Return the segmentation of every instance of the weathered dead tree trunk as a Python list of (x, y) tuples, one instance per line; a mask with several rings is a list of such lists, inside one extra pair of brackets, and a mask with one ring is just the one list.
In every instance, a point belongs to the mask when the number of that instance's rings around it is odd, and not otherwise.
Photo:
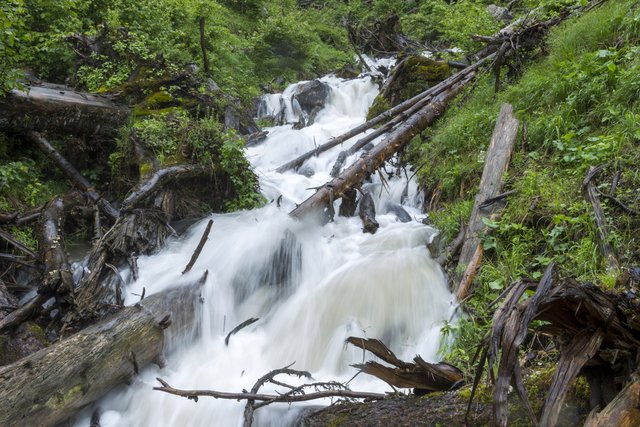
[(64, 213), (64, 204), (62, 198), (56, 198), (42, 210), (42, 223), (39, 242), (42, 252), (42, 260), (44, 267), (42, 283), (36, 295), (28, 302), (11, 313), (0, 321), (0, 333), (18, 326), (40, 310), (43, 303), (52, 296), (57, 297), (60, 304), (72, 291), (74, 284), (71, 269), (67, 257), (61, 232)]
[[(532, 320), (544, 320), (544, 325), (539, 327), (539, 331), (556, 338), (560, 344), (560, 356), (541, 413), (540, 426), (553, 426), (558, 422), (564, 402), (575, 378), (579, 375), (585, 375), (590, 385), (590, 402), (594, 409), (609, 404), (601, 413), (604, 421), (600, 421), (600, 415), (592, 414), (585, 425), (592, 426), (611, 421), (609, 425), (637, 425), (637, 421), (626, 424), (622, 420), (638, 420), (640, 415), (637, 405), (639, 399), (636, 373), (640, 354), (640, 303), (636, 297), (627, 292), (616, 292), (606, 291), (592, 284), (578, 285), (570, 279), (565, 279), (565, 283), (554, 286), (550, 283), (553, 263), (548, 266), (533, 296), (523, 301), (521, 297), (532, 284), (521, 281), (515, 283), (508, 288), (504, 302), (494, 314), (491, 331), (485, 339), (472, 391), (472, 399), (484, 366), (488, 362), (488, 371), (493, 378), (494, 366), (499, 360), (499, 365), (494, 387), (493, 426), (507, 426), (507, 397), (511, 382), (528, 409), (533, 425), (538, 424), (522, 384), (520, 361), (518, 355)], [(626, 388), (615, 398), (615, 390), (625, 385), (629, 379), (636, 384)], [(621, 420), (620, 424), (612, 420)]]
[(611, 427), (615, 426), (626, 427), (631, 427), (640, 425), (640, 379), (636, 373), (632, 379), (616, 397), (600, 413), (596, 414), (592, 417), (589, 417), (585, 423), (584, 427)]
[(459, 259), (459, 265), (464, 266), (465, 271), (459, 284), (455, 290), (457, 298), (461, 300), (465, 298), (469, 291), (474, 278), (482, 260), (483, 254), (481, 241), (482, 235), (486, 229), (483, 218), (487, 218), (502, 209), (496, 203), (492, 203), (487, 206), (486, 201), (494, 199), (502, 192), (504, 174), (507, 170), (514, 147), (516, 137), (518, 132), (519, 122), (514, 116), (512, 106), (508, 104), (503, 104), (500, 111), (486, 155), (484, 168), (478, 192), (467, 228)]
[(470, 72), (461, 80), (433, 98), (432, 102), (417, 112), (390, 134), (367, 154), (357, 161), (336, 178), (323, 186), (313, 195), (306, 200), (289, 214), (296, 218), (301, 218), (311, 212), (317, 211), (326, 207), (329, 200), (335, 200), (341, 197), (347, 189), (357, 186), (370, 174), (383, 164), (386, 160), (404, 146), (415, 136), (442, 114), (446, 106), (475, 75), (474, 71)]
[(598, 243), (602, 254), (607, 264), (607, 271), (612, 272), (619, 272), (619, 265), (612, 246), (609, 240), (609, 234), (605, 216), (596, 187), (592, 182), (596, 175), (602, 170), (604, 166), (590, 168), (583, 182), (582, 187), (583, 196), (592, 205), (597, 231)]
[(369, 361), (363, 364), (351, 365), (367, 374), (374, 376), (393, 386), (403, 388), (414, 388), (415, 395), (423, 395), (430, 392), (451, 390), (463, 385), (463, 374), (459, 369), (452, 365), (443, 362), (435, 364), (424, 361), (419, 355), (414, 358), (414, 363), (401, 361), (381, 340), (350, 337), (345, 342), (370, 352), (385, 362), (394, 366), (389, 367), (374, 361)]
[(134, 306), (123, 309), (113, 316), (49, 347), (32, 354), (13, 364), (0, 368), (0, 426), (51, 426), (62, 422), (118, 385), (129, 382), (143, 368), (152, 362), (162, 366), (165, 341), (165, 329), (169, 328), (170, 333), (178, 333), (196, 326), (196, 315), (202, 281), (191, 285), (179, 287), (150, 296)]
[[(291, 169), (295, 169), (302, 165), (307, 159), (318, 155), (379, 124), (391, 119), (397, 115), (412, 107), (416, 103), (428, 97), (435, 97), (447, 91), (453, 86), (462, 81), (467, 81), (469, 75), (473, 74), (484, 64), (493, 58), (492, 54), (438, 84), (430, 88), (410, 99), (405, 101), (381, 114), (341, 135), (325, 143), (289, 162), (277, 168), (276, 171), (282, 173)], [(385, 132), (381, 131), (376, 136)]]
[(27, 86), (24, 90), (14, 89), (5, 96), (0, 98), (0, 130), (7, 130), (23, 132), (28, 130), (43, 131), (64, 134), (74, 134), (97, 135), (109, 137), (117, 136), (121, 127), (126, 123), (130, 116), (130, 110), (116, 104), (105, 98), (87, 93), (78, 92), (66, 87), (57, 85), (44, 84), (40, 85)]
[(211, 175), (214, 171), (209, 167), (195, 164), (187, 164), (173, 166), (162, 169), (156, 172), (150, 177), (136, 187), (122, 203), (122, 210), (124, 211), (132, 209), (139, 206), (152, 197), (164, 186), (169, 182), (181, 179), (200, 177)]
[(37, 132), (32, 131), (27, 134), (29, 138), (38, 148), (42, 152), (60, 168), (72, 184), (81, 191), (108, 216), (111, 220), (115, 221), (120, 215), (118, 211), (106, 200), (99, 195), (89, 181), (69, 162), (41, 135)]

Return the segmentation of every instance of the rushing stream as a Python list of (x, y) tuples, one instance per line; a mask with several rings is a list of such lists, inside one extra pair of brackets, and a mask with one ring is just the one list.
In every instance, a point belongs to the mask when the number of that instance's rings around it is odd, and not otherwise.
[[(349, 365), (363, 362), (363, 351), (344, 346), (348, 335), (382, 339), (399, 357), (409, 361), (418, 353), (427, 361), (437, 361), (441, 326), (453, 313), (452, 299), (441, 271), (424, 246), (433, 230), (421, 223), (420, 200), (415, 182), (409, 182), (403, 173), (381, 184), (378, 174), (362, 188), (373, 193), (380, 228), (375, 235), (363, 233), (361, 219), (336, 217), (335, 221), (323, 226), (314, 218), (295, 222), (287, 213), (313, 193), (313, 189), (332, 179), (329, 174), (338, 153), (356, 141), (357, 137), (305, 163), (315, 173), (309, 177), (295, 172), (277, 173), (272, 169), (361, 123), (379, 89), (369, 76), (347, 81), (330, 76), (321, 79), (332, 87), (329, 99), (313, 125), (294, 131), (291, 124), (269, 128), (269, 138), (246, 153), (259, 177), (263, 194), (272, 202), (257, 210), (211, 215), (214, 223), (209, 239), (191, 272), (182, 277), (181, 272), (191, 257), (209, 218), (204, 219), (156, 255), (139, 259), (139, 279), (127, 288), (127, 304), (134, 304), (144, 286), (147, 295), (197, 280), (208, 268), (209, 274), (203, 289), (201, 324), (195, 337), (171, 337), (173, 351), (167, 355), (167, 366), (161, 370), (155, 366), (145, 369), (130, 386), (116, 390), (98, 403), (102, 413), (101, 426), (241, 426), (244, 402), (203, 398), (197, 402), (152, 390), (158, 376), (177, 388), (238, 392), (251, 389), (256, 380), (269, 371), (294, 363), (293, 368), (310, 371), (316, 381), (348, 381), (357, 371)], [(294, 423), (302, 405), (274, 404), (256, 411), (255, 426), (280, 426)], [(348, 384), (352, 390), (390, 392), (388, 384), (361, 374)], [(225, 347), (225, 336), (232, 328), (252, 316), (261, 320), (233, 335)], [(401, 204), (414, 220), (403, 223), (389, 208), (390, 204)], [(280, 95), (271, 95), (264, 99), (272, 111), (280, 106)], [(88, 426), (91, 412), (89, 408), (77, 425)], [(302, 384), (302, 379), (282, 377), (287, 383)], [(279, 388), (268, 384), (260, 392), (272, 392)], [(293, 85), (281, 95), (288, 100), (293, 92)], [(287, 118), (295, 120), (289, 100)], [(348, 159), (346, 166), (359, 157), (359, 152)], [(306, 405), (329, 404), (329, 400)]]

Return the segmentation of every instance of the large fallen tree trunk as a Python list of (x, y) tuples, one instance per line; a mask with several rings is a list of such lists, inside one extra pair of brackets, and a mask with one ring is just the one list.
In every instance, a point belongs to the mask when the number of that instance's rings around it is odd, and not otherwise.
[[(495, 57), (490, 55), (470, 66), (438, 84), (426, 90), (410, 99), (405, 101), (377, 116), (341, 135), (325, 143), (289, 162), (278, 167), (275, 171), (282, 173), (291, 169), (295, 169), (302, 165), (307, 159), (320, 154), (377, 125), (391, 119), (401, 113), (409, 109), (417, 103), (427, 98), (436, 96), (446, 91), (454, 84), (467, 79), (469, 75), (475, 73), (479, 67)], [(379, 132), (377, 136), (383, 132)]]
[(482, 259), (482, 250), (481, 239), (485, 229), (484, 219), (501, 210), (497, 203), (486, 203), (495, 200), (502, 190), (504, 175), (507, 170), (518, 132), (519, 122), (513, 115), (513, 107), (509, 104), (503, 104), (500, 111), (486, 155), (484, 168), (479, 188), (465, 235), (465, 239), (461, 251), (458, 265), (464, 266), (465, 271), (459, 284), (455, 290), (457, 298), (461, 300), (465, 298), (471, 286)]
[(44, 85), (25, 86), (24, 90), (14, 89), (5, 96), (0, 98), (0, 130), (9, 130), (23, 132), (27, 130), (45, 131), (64, 134), (74, 134), (97, 135), (111, 137), (117, 136), (120, 128), (126, 123), (130, 116), (130, 110), (116, 104), (105, 98), (87, 93), (79, 92), (63, 86), (42, 84)]
[(87, 405), (95, 401), (119, 384), (128, 383), (143, 368), (152, 362), (162, 366), (165, 341), (165, 328), (172, 334), (195, 329), (202, 282), (169, 290), (150, 296), (134, 306), (123, 309), (113, 316), (49, 347), (32, 354), (13, 364), (0, 368), (0, 426), (51, 426), (62, 422)]
[(335, 200), (341, 197), (347, 190), (360, 184), (365, 178), (379, 167), (390, 157), (406, 144), (429, 124), (442, 114), (446, 106), (475, 75), (475, 71), (465, 75), (463, 79), (448, 88), (433, 98), (432, 102), (420, 110), (401, 125), (368, 153), (357, 161), (336, 178), (323, 186), (313, 195), (306, 200), (289, 214), (296, 218), (301, 218), (310, 212), (317, 211), (326, 207), (329, 200)]

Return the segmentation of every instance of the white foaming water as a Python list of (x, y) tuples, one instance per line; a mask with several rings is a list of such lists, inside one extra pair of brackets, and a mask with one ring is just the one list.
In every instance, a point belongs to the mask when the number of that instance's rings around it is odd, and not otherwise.
[[(343, 344), (348, 335), (382, 339), (399, 357), (409, 361), (417, 354), (430, 361), (437, 361), (441, 324), (453, 314), (452, 298), (440, 269), (429, 256), (425, 244), (433, 230), (414, 219), (421, 215), (416, 184), (397, 174), (383, 185), (376, 174), (363, 188), (374, 195), (380, 228), (375, 235), (363, 233), (360, 218), (338, 218), (323, 227), (315, 218), (295, 222), (287, 213), (314, 192), (310, 189), (331, 180), (329, 173), (338, 153), (354, 142), (357, 137), (307, 162), (305, 168), (315, 172), (309, 177), (292, 172), (278, 174), (272, 169), (363, 122), (378, 89), (369, 77), (346, 81), (331, 76), (321, 79), (332, 87), (330, 98), (313, 125), (297, 131), (290, 125), (269, 128), (269, 138), (261, 145), (249, 149), (247, 154), (261, 180), (261, 187), (270, 204), (260, 209), (229, 214), (212, 214), (214, 224), (209, 239), (190, 274), (181, 275), (206, 226), (207, 218), (192, 227), (184, 236), (168, 244), (158, 255), (139, 258), (139, 279), (127, 288), (127, 304), (135, 303), (144, 286), (148, 295), (196, 280), (208, 269), (210, 274), (202, 292), (204, 299), (197, 339), (172, 337), (172, 351), (163, 370), (149, 366), (130, 386), (116, 390), (98, 403), (102, 413), (101, 426), (241, 426), (244, 402), (203, 398), (197, 402), (152, 390), (158, 376), (177, 388), (238, 392), (250, 389), (258, 378), (270, 371), (295, 362), (294, 369), (310, 371), (316, 381), (348, 381), (357, 371), (349, 365), (362, 362), (362, 352)], [(254, 425), (275, 426), (294, 424), (302, 406), (274, 404), (256, 411)], [(389, 392), (388, 384), (361, 374), (349, 385), (354, 390)], [(280, 96), (270, 95), (267, 103), (273, 115), (282, 98), (288, 107), (287, 117), (292, 120), (290, 96), (295, 88), (291, 86)], [(259, 321), (232, 336), (227, 347), (224, 342), (226, 334), (235, 326), (250, 317), (260, 317)], [(387, 207), (390, 203), (401, 204), (414, 220), (403, 224)], [(89, 408), (76, 425), (88, 425)], [(282, 377), (288, 383), (301, 384), (303, 380)], [(260, 392), (274, 392), (278, 387), (267, 385)], [(359, 153), (347, 159), (347, 166), (359, 157)]]

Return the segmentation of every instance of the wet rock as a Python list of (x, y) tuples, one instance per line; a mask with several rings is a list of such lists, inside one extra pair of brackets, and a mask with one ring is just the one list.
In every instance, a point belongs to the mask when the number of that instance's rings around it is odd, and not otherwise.
[(356, 210), (357, 202), (356, 200), (357, 196), (357, 191), (354, 189), (350, 189), (345, 192), (341, 200), (341, 204), (339, 210), (339, 215), (343, 217), (350, 217), (354, 216)]
[(411, 217), (405, 209), (400, 205), (396, 203), (391, 203), (391, 202), (386, 205), (387, 212), (390, 212), (395, 214), (399, 221), (404, 223), (413, 221)]
[(384, 84), (369, 110), (367, 118), (370, 119), (384, 112), (390, 108), (420, 93), (447, 78), (451, 74), (451, 69), (447, 63), (442, 62), (438, 62), (420, 55), (406, 57), (392, 70), (391, 75)]
[(306, 126), (310, 126), (315, 123), (317, 116), (322, 109), (324, 107), (318, 106), (316, 106), (311, 112), (309, 115)]
[(300, 84), (295, 91), (292, 100), (296, 100), (299, 104), (301, 108), (306, 114), (310, 114), (317, 107), (323, 108), (330, 93), (330, 87), (325, 83), (318, 80), (314, 80), (306, 83)]
[(347, 79), (354, 79), (358, 77), (360, 73), (361, 72), (359, 68), (358, 68), (352, 64), (346, 64), (337, 71), (336, 71), (335, 75), (340, 78)]
[(347, 158), (347, 154), (346, 151), (341, 151), (338, 156), (334, 164), (330, 173), (330, 176), (335, 178), (339, 175), (342, 168)]
[(302, 175), (309, 178), (310, 177), (312, 177), (315, 173), (315, 171), (309, 166), (305, 164), (298, 169), (298, 174)]
[(495, 20), (508, 22), (512, 20), (513, 16), (507, 8), (503, 7), (493, 4), (487, 6), (487, 11)]
[(293, 129), (299, 130), (305, 127), (306, 126), (306, 122), (302, 108), (298, 100), (294, 98), (292, 100), (292, 108), (293, 114), (297, 116), (298, 117), (298, 121), (293, 124)]
[(258, 131), (247, 136), (246, 138), (246, 142), (245, 146), (248, 147), (254, 146), (259, 144), (265, 141), (268, 136), (269, 131)]
[(439, 258), (443, 251), (442, 243), (443, 243), (441, 238), (440, 233), (436, 233), (431, 235), (427, 244), (427, 248), (431, 256), (431, 258), (435, 260)]
[(363, 232), (375, 234), (380, 224), (376, 221), (375, 216), (376, 215), (375, 204), (371, 195), (371, 193), (366, 193), (360, 201), (359, 210), (359, 215), (363, 222)]
[(9, 334), (0, 335), (0, 366), (8, 365), (45, 347), (49, 344), (46, 338), (43, 330), (40, 326), (33, 322), (24, 322), (15, 330)]
[(225, 109), (224, 132), (231, 130), (239, 131), (240, 126), (240, 118), (235, 108), (231, 106), (227, 106)]
[(219, 92), (222, 90), (221, 89), (218, 85), (213, 79), (209, 78), (205, 81), (205, 88), (210, 92)]

